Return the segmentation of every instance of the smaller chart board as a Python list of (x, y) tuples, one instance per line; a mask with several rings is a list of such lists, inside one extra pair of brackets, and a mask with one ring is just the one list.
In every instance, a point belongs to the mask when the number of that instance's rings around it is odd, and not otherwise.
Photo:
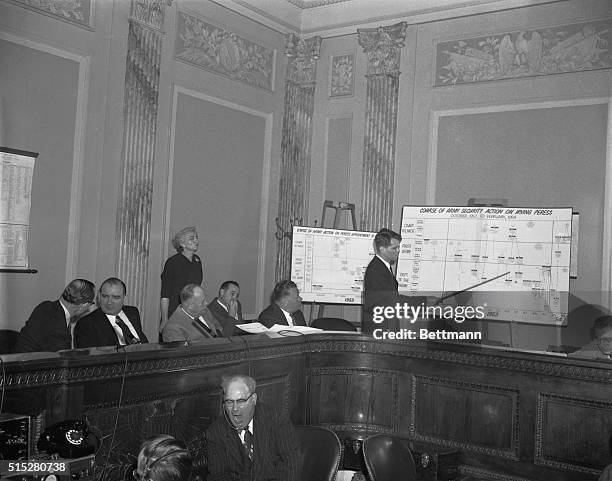
[(521, 208), (404, 206), (402, 214), (401, 242), (397, 273), (400, 292), (410, 294), (426, 293), (442, 296), (484, 283), (448, 301), (452, 303), (483, 307), (487, 319), (558, 325), (564, 324), (567, 320), (572, 229), (572, 208)]
[(292, 240), (291, 278), (296, 284), (304, 301), (309, 302), (347, 304), (362, 304), (363, 279), (366, 267), (374, 255), (373, 240), (376, 234), (372, 232), (368, 232), (294, 226)]

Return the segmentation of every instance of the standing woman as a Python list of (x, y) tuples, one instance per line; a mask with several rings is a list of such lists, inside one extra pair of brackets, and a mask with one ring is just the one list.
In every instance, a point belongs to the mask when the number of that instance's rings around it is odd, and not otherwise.
[(161, 277), (161, 298), (160, 303), (162, 320), (161, 318), (160, 332), (180, 303), (180, 293), (183, 287), (188, 284), (194, 284), (201, 285), (203, 278), (203, 274), (201, 260), (195, 253), (198, 249), (199, 243), (198, 235), (194, 226), (182, 229), (176, 233), (172, 240), (173, 247), (177, 250), (177, 254), (171, 257), (166, 262)]

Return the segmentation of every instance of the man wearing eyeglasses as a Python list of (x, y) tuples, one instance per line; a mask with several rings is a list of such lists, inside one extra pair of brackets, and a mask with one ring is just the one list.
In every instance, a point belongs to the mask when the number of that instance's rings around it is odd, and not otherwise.
[(581, 348), (581, 349), (570, 354), (573, 357), (580, 357), (594, 359), (603, 359), (612, 360), (612, 316), (602, 316), (595, 320), (594, 324), (591, 330), (593, 341)]
[(255, 380), (249, 376), (237, 375), (222, 379), (222, 389), (223, 415), (213, 422), (207, 432), (209, 470), (208, 481), (235, 480), (299, 481), (301, 468), (299, 446), (294, 428), (280, 407), (258, 403)]

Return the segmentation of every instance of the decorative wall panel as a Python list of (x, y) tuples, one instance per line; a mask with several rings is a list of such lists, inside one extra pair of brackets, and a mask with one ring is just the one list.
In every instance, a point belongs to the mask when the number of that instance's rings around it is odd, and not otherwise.
[(518, 459), (519, 405), (517, 390), (482, 384), (461, 382), (440, 378), (415, 376), (413, 399), (413, 411), (411, 433), (415, 440), (436, 443), (514, 459)]
[(366, 104), (362, 189), (361, 230), (376, 230), (392, 225), (395, 155), (395, 148), (397, 133), (397, 122), (400, 54), (405, 40), (407, 25), (405, 21), (395, 25), (368, 29), (358, 29), (358, 41), (368, 58)]
[(290, 278), (291, 249), (291, 240), (290, 235), (293, 224), (302, 224), (307, 205), (308, 180), (310, 173), (312, 130), (312, 120), (314, 108), (314, 96), (317, 61), (320, 55), (321, 37), (314, 37), (307, 39), (301, 39), (290, 33), (287, 37), (285, 53), (289, 59), (285, 87), (284, 113), (282, 131), (278, 213), (276, 221), (280, 234), (277, 232), (277, 254), (275, 274), (276, 281)]
[(91, 21), (92, 0), (10, 0), (11, 2), (53, 17), (85, 27), (90, 27)]
[(582, 23), (493, 34), (485, 36), (437, 43), (436, 51), (435, 86), (451, 85), (503, 79), (507, 79), (609, 68), (612, 68), (612, 18)]
[(336, 55), (331, 57), (330, 97), (343, 97), (352, 96), (354, 92), (354, 81), (355, 59), (355, 54), (348, 54)]
[(581, 472), (595, 474), (599, 472), (600, 459), (605, 459), (608, 455), (609, 437), (612, 430), (612, 400), (605, 398), (601, 400), (587, 400), (576, 397), (547, 394), (540, 394), (538, 398), (536, 425), (535, 456), (535, 463), (562, 469), (570, 469)]
[(209, 24), (196, 15), (179, 10), (175, 44), (175, 58), (198, 67), (256, 87), (273, 90), (274, 86), (274, 69), (275, 51), (243, 38), (228, 30)]
[(375, 369), (353, 368), (314, 368), (309, 371), (310, 377), (310, 394), (309, 405), (311, 409), (311, 422), (315, 424), (323, 424), (335, 430), (343, 430), (352, 429), (391, 433), (395, 432), (398, 415), (398, 377), (396, 372)]

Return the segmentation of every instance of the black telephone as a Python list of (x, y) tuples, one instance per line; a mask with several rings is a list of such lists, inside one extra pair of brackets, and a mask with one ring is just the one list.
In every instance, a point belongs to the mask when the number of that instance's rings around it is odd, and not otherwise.
[(37, 447), (39, 451), (44, 451), (50, 455), (57, 454), (63, 458), (77, 458), (92, 454), (97, 450), (98, 443), (97, 437), (89, 431), (88, 425), (85, 421), (79, 420), (66, 420), (52, 425), (43, 432), (37, 443)]

